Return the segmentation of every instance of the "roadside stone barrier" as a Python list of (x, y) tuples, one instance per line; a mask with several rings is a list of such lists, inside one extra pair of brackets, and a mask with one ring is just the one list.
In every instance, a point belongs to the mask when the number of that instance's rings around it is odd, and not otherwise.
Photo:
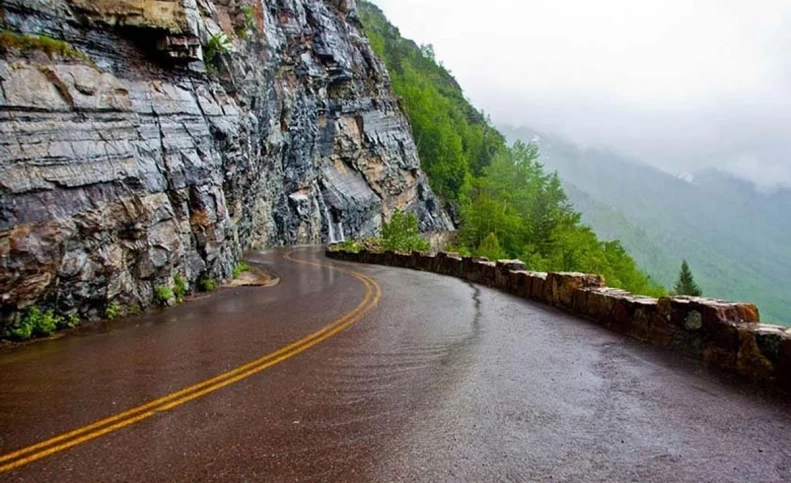
[(501, 260), (493, 262), (483, 257), (462, 257), (458, 254), (441, 252), (435, 255), (418, 252), (409, 254), (392, 252), (379, 253), (363, 250), (358, 253), (328, 249), (327, 256), (333, 259), (406, 268), (456, 277), (502, 290), (517, 296), (560, 309), (652, 345), (666, 347), (710, 365), (738, 373), (756, 382), (773, 386), (791, 393), (791, 328), (761, 324), (758, 309), (754, 304), (731, 302), (708, 298), (683, 296), (655, 298), (632, 294), (620, 289), (607, 287), (603, 276), (571, 272), (537, 272), (527, 270), (524, 263), (518, 260)]

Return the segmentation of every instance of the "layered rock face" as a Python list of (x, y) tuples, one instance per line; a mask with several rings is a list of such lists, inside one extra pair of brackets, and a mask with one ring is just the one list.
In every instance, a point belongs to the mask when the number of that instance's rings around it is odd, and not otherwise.
[(149, 306), (155, 285), (169, 283), (177, 273), (193, 284), (202, 277), (225, 278), (244, 249), (335, 241), (346, 235), (374, 235), (394, 209), (416, 212), (424, 231), (452, 230), (451, 222), (430, 190), (422, 172), (409, 126), (391, 91), (386, 70), (368, 46), (351, 0), (7, 0), (0, 5), (4, 44), (0, 70), (0, 313), (5, 324), (26, 306), (44, 303), (64, 313), (78, 310), (83, 317), (96, 317), (113, 301), (124, 307)]

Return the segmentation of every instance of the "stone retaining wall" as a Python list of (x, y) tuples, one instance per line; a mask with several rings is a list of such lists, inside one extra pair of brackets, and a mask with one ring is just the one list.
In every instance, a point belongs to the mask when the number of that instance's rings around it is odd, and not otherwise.
[(753, 304), (737, 303), (698, 297), (664, 297), (659, 299), (631, 294), (623, 290), (606, 287), (604, 277), (582, 273), (556, 272), (547, 273), (527, 271), (523, 262), (516, 260), (501, 260), (495, 263), (481, 257), (463, 257), (450, 253), (432, 255), (415, 252), (411, 254), (333, 251), (327, 250), (327, 256), (334, 259), (407, 268), (452, 276), (504, 290), (518, 296), (555, 307), (654, 345), (671, 348), (683, 354), (740, 374), (758, 382), (771, 384), (791, 393), (791, 328), (760, 324), (758, 308)]

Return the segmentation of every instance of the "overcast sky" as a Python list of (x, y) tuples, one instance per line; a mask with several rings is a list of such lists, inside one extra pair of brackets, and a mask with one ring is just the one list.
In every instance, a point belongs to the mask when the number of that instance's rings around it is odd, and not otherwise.
[(437, 57), (456, 76), (470, 99), (499, 123), (521, 124), (566, 137), (583, 145), (606, 146), (677, 173), (689, 173), (710, 165), (741, 174), (766, 187), (780, 183), (791, 188), (791, 9), (790, 0), (389, 0), (374, 0), (407, 38), (434, 45)]

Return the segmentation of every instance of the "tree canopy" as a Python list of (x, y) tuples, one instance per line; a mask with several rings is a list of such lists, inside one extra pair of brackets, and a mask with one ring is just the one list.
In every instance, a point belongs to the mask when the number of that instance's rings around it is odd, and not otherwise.
[(437, 60), (432, 46), (421, 46), (400, 36), (399, 30), (389, 23), (379, 8), (364, 1), (361, 5), (361, 17), (372, 47), (385, 63), (391, 76), (394, 91), (401, 98), (404, 111), (410, 121), (423, 168), (434, 191), (461, 214), (461, 251), (491, 258), (520, 258), (533, 270), (572, 270), (604, 274), (609, 285), (648, 295), (662, 295), (666, 291), (641, 272), (619, 241), (601, 241), (590, 228), (581, 224), (581, 216), (568, 201), (557, 173), (546, 173), (536, 146), (519, 142), (509, 146), (483, 113), (474, 108), (465, 98), (456, 80)]

